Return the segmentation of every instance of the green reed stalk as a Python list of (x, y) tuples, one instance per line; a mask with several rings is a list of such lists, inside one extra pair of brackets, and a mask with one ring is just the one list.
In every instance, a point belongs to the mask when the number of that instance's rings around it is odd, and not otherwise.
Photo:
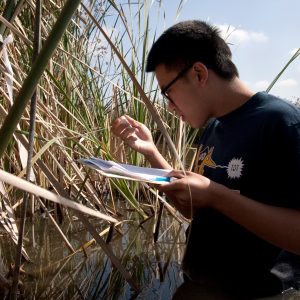
[[(3, 15), (3, 16), (6, 20), (10, 20), (14, 12), (14, 10), (17, 4), (17, 0), (11, 0), (13, 1), (8, 1), (4, 10)], [(6, 28), (4, 24), (0, 24), (0, 33), (2, 36)]]
[[(36, 93), (35, 93), (39, 80), (43, 73), (49, 61), (68, 25), (81, 0), (69, 0), (65, 5), (42, 50), (35, 60), (35, 62), (16, 99), (0, 130), (0, 138), (2, 141), (0, 148), (0, 158), (1, 158), (14, 132), (16, 127), (20, 120), (29, 99), (34, 95), (31, 108), (31, 115), (33, 120), (35, 117)], [(11, 294), (10, 299), (16, 300), (17, 296), (20, 268), (21, 260), (21, 254), (24, 231), (26, 210), (27, 206), (27, 199), (23, 199), (25, 200), (22, 207), (22, 221), (20, 226), (17, 250)], [(36, 36), (35, 36), (38, 41), (34, 49), (36, 55), (39, 51), (40, 30), (39, 28)], [(31, 146), (28, 153), (27, 172), (31, 167), (30, 160), (32, 157), (32, 146)], [(34, 121), (31, 120), (31, 129), (33, 130), (30, 134), (32, 145), (34, 133)], [(41, 10), (40, 2), (37, 3), (37, 11), (39, 15), (37, 18), (40, 19)], [(40, 20), (36, 21), (37, 27), (40, 27)]]
[(266, 90), (266, 92), (269, 92), (278, 80), (288, 67), (300, 54), (300, 47), (293, 55), (283, 68), (274, 79), (271, 83)]
[(68, 0), (62, 10), (60, 15), (57, 20), (43, 47), (25, 81), (15, 100), (14, 104), (11, 108), (0, 130), (0, 157), (1, 159), (13, 134), (17, 125), (21, 118), (27, 104), (37, 86), (39, 80), (47, 66), (49, 60), (53, 54), (71, 19), (81, 1), (79, 0)]
[[(28, 202), (29, 198), (29, 194), (24, 191), (24, 199), (22, 204), (21, 213), (21, 217), (19, 229), (18, 240), (15, 262), (14, 273), (13, 277), (12, 288), (11, 299), (16, 299), (16, 294), (17, 294), (22, 254), (23, 240), (25, 224), (27, 207)], [(26, 179), (30, 182), (31, 170), (32, 165), (31, 162), (33, 154), (33, 147), (35, 127), (36, 105), (37, 94), (37, 90), (35, 90), (31, 100), (30, 113), (30, 120), (29, 143), (29, 147), (28, 149)], [(37, 0), (36, 5), (36, 12), (34, 26), (34, 36), (33, 63), (38, 55), (40, 48), (41, 20), (42, 4), (42, 0)]]

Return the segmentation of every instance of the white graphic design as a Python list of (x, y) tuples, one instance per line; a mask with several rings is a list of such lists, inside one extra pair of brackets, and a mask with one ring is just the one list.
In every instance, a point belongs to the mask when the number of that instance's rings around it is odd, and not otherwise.
[(236, 178), (240, 178), (242, 174), (242, 170), (244, 165), (243, 160), (241, 158), (237, 159), (238, 158), (233, 158), (229, 163), (227, 169), (227, 173), (229, 178), (233, 179)]
[(203, 161), (207, 155), (207, 153), (205, 152), (201, 154), (200, 153), (199, 160), (202, 161)]

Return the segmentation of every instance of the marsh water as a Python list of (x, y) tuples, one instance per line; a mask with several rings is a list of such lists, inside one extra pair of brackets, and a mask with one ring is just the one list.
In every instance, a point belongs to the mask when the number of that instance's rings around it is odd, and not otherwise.
[[(26, 222), (24, 245), (31, 260), (30, 262), (23, 261), (21, 276), (21, 292), (20, 299), (96, 299), (170, 299), (183, 281), (183, 276), (181, 268), (181, 261), (185, 248), (185, 230), (188, 223), (180, 223), (164, 209), (162, 215), (156, 242), (154, 242), (154, 232), (157, 225), (157, 218), (153, 217), (143, 222), (136, 212), (124, 201), (120, 200), (117, 204), (119, 214), (124, 222), (110, 232), (107, 222), (96, 219), (89, 219), (97, 231), (110, 246), (114, 254), (122, 261), (122, 265), (127, 269), (136, 283), (139, 287), (139, 292), (135, 293), (128, 283), (112, 266), (111, 262), (102, 249), (93, 239), (89, 232), (75, 216), (67, 213), (60, 227), (70, 242), (75, 252), (70, 251), (49, 218), (41, 214), (33, 219)], [(10, 279), (11, 274), (11, 267), (15, 259), (15, 245), (8, 234), (0, 227), (0, 273)], [(197, 287), (191, 286), (185, 292), (184, 299), (199, 299)], [(279, 299), (290, 300), (300, 299), (299, 293), (294, 296), (286, 295), (267, 299)], [(0, 300), (6, 298), (0, 292)], [(212, 300), (206, 297), (200, 299)]]
[[(77, 218), (71, 215), (67, 215), (60, 227), (76, 251), (75, 255), (68, 249), (52, 223), (47, 217), (37, 217), (26, 222), (25, 239), (25, 248), (32, 262), (24, 262), (21, 275), (22, 289), (22, 298), (27, 299), (159, 299), (170, 299), (177, 288), (183, 282), (180, 264), (185, 246), (184, 226), (164, 211), (159, 228), (158, 240), (154, 242), (153, 234), (156, 223), (155, 217), (141, 224), (136, 212), (132, 210), (123, 202), (119, 202), (120, 207), (119, 211), (125, 221), (113, 231), (109, 244), (114, 253), (122, 262), (140, 288), (140, 292), (136, 295), (120, 274), (112, 267), (111, 263), (99, 245), (93, 241), (93, 238)], [(2, 274), (10, 274), (9, 270), (15, 259), (15, 246), (8, 235), (1, 228), (0, 266)], [(107, 240), (107, 223), (94, 219), (90, 219), (99, 233), (103, 232), (103, 238)]]

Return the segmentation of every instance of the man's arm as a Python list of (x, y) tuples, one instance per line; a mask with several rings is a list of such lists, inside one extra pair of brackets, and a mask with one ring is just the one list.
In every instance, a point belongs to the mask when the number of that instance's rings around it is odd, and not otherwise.
[(145, 156), (146, 159), (150, 164), (153, 168), (159, 168), (172, 170), (172, 168), (171, 166), (165, 159), (156, 147), (155, 147), (151, 153), (146, 155)]
[(221, 185), (215, 189), (215, 199), (212, 207), (219, 211), (234, 221), (253, 233), (265, 240), (279, 247), (294, 253), (300, 255), (300, 209), (293, 209), (274, 206), (264, 204), (243, 196)]
[(205, 207), (209, 207), (217, 210), (245, 228), (263, 239), (281, 248), (300, 255), (300, 209), (292, 209), (267, 205), (246, 197), (220, 184), (216, 183), (201, 175), (191, 172), (187, 172), (185, 176), (182, 172), (174, 171), (169, 175), (179, 178), (170, 183), (160, 186), (159, 190), (165, 193), (171, 200), (175, 206), (186, 217), (191, 217), (194, 209)]

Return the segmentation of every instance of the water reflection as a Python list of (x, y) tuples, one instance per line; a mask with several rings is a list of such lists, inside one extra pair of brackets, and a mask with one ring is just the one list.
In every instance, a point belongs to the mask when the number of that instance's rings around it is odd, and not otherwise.
[[(110, 245), (114, 253), (118, 257), (140, 287), (139, 295), (134, 295), (128, 284), (124, 279), (112, 266), (110, 261), (99, 246), (95, 243), (87, 244), (92, 238), (83, 225), (70, 215), (61, 227), (74, 249), (80, 249), (75, 254), (71, 254), (52, 224), (48, 219), (35, 219), (34, 223), (26, 222), (25, 247), (32, 261), (31, 263), (24, 262), (23, 266), (24, 272), (21, 277), (24, 287), (24, 299), (133, 299), (170, 299), (177, 288), (183, 282), (180, 264), (184, 250), (184, 231), (182, 225), (164, 210), (161, 221), (157, 244), (153, 242), (154, 218), (150, 219), (140, 226), (138, 219), (134, 212), (124, 209), (123, 214), (128, 221), (124, 223), (114, 231)], [(9, 266), (15, 259), (15, 248), (10, 239), (1, 239), (1, 255), (4, 266)], [(91, 219), (98, 232), (107, 229), (107, 224)], [(83, 244), (87, 247), (82, 250)]]
[[(229, 295), (218, 285), (211, 288), (210, 284), (188, 283), (183, 284), (183, 278), (180, 264), (185, 248), (185, 242), (184, 227), (164, 210), (162, 217), (157, 242), (153, 242), (155, 227), (155, 218), (151, 218), (141, 225), (137, 214), (125, 206), (122, 210), (123, 218), (128, 220), (114, 230), (110, 244), (114, 254), (118, 257), (140, 287), (140, 293), (135, 295), (126, 281), (112, 266), (110, 261), (98, 245), (91, 241), (92, 237), (85, 228), (76, 218), (69, 216), (61, 227), (74, 248), (79, 250), (73, 255), (64, 243), (51, 222), (47, 219), (41, 218), (26, 222), (25, 247), (32, 261), (31, 263), (24, 262), (21, 277), (24, 299), (113, 299), (137, 299), (142, 300), (171, 299), (176, 290), (175, 299), (232, 299), (243, 300)], [(15, 246), (7, 234), (2, 231), (0, 241), (0, 273), (10, 275), (11, 265), (15, 258)], [(290, 290), (284, 295), (268, 298), (270, 300), (300, 300), (299, 292)], [(95, 220), (91, 220), (99, 233), (104, 231), (108, 232), (107, 224)], [(108, 238), (106, 233), (102, 238)], [(245, 300), (247, 297), (247, 291), (245, 291)]]

